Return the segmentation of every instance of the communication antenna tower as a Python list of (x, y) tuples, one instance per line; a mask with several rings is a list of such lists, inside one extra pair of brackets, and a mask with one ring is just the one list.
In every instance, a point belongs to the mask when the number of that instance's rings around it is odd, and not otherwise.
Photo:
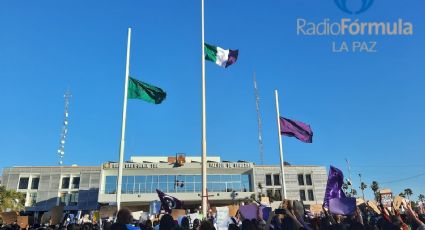
[(65, 152), (65, 143), (68, 131), (69, 117), (69, 101), (72, 96), (70, 90), (67, 90), (64, 95), (65, 103), (64, 114), (64, 118), (62, 126), (60, 141), (58, 150), (57, 151), (57, 152), (59, 156), (59, 160), (58, 164), (61, 165), (63, 165), (63, 159)]
[(258, 136), (259, 146), (260, 160), (262, 166), (264, 163), (264, 150), (263, 146), (262, 129), (262, 125), (260, 109), (260, 99), (258, 91), (255, 71), (253, 74), (254, 90), (256, 102), (257, 121), (258, 123)]

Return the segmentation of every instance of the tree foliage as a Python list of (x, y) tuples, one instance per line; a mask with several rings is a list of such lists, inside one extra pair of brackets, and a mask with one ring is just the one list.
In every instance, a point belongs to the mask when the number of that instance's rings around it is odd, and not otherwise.
[(404, 193), (408, 198), (410, 201), (410, 196), (413, 195), (413, 191), (409, 188), (406, 188), (404, 191)]
[(372, 181), (372, 184), (370, 186), (371, 190), (373, 191), (375, 196), (375, 200), (377, 201), (379, 200), (379, 196), (378, 192), (379, 188), (379, 185), (377, 181)]
[(425, 195), (421, 194), (419, 194), (418, 199), (420, 202), (425, 202)]
[(24, 209), (25, 197), (26, 196), (22, 193), (11, 190), (6, 189), (4, 186), (0, 186), (0, 210), (3, 212), (7, 210), (8, 209), (16, 211), (20, 211)]
[(360, 188), (361, 190), (365, 190), (367, 187), (367, 185), (363, 182), (361, 182)]

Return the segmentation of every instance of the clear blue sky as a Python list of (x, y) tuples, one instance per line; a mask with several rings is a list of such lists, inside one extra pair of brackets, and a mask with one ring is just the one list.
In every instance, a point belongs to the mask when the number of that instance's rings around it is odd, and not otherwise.
[[(241, 159), (259, 162), (256, 113), (252, 79), (252, 72), (256, 71), (261, 100), (265, 154), (265, 164), (275, 164), (279, 162), (275, 119), (274, 88), (280, 91), (280, 108), (282, 115), (309, 123), (314, 131), (314, 144), (306, 144), (290, 138), (283, 138), (285, 157), (291, 164), (334, 165), (346, 171), (345, 158), (351, 160), (354, 182), (358, 182), (357, 174), (361, 172), (367, 185), (373, 180), (383, 183), (424, 173), (425, 88), (425, 28), (424, 1), (377, 0), (369, 10), (357, 17), (348, 15), (337, 8), (332, 0), (322, 1), (301, 0), (283, 1), (242, 1), (206, 0), (206, 41), (226, 48), (241, 49), (238, 62), (226, 70), (207, 62), (207, 125), (208, 153), (229, 160)], [(131, 66), (131, 76), (164, 88), (168, 94), (166, 101), (159, 106), (136, 100), (129, 101), (126, 140), (126, 158), (132, 155), (173, 155), (178, 152), (194, 155), (200, 154), (201, 146), (201, 48), (200, 1), (176, 0), (139, 1), (133, 0), (109, 1), (49, 1), (45, 0), (35, 1), (0, 1), (0, 139), (1, 153), (0, 168), (18, 165), (57, 165), (57, 151), (63, 115), (63, 92), (69, 88), (72, 92), (69, 133), (66, 146), (65, 164), (98, 165), (105, 161), (118, 159), (124, 79), (127, 27), (133, 27)], [(358, 18), (362, 21), (394, 21), (401, 18), (414, 24), (414, 36), (309, 37), (296, 35), (296, 18), (319, 22), (326, 18), (339, 21), (342, 17)], [(373, 54), (359, 53), (332, 54), (331, 43), (335, 41), (374, 40), (378, 42), (378, 52)], [(403, 188), (412, 187), (415, 196), (425, 192), (425, 175), (411, 179), (382, 185), (393, 189), (398, 194)]]

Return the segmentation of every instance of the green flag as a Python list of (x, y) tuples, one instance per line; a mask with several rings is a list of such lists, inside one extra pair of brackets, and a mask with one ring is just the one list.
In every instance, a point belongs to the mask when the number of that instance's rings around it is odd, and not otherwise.
[(165, 92), (160, 88), (153, 86), (130, 77), (129, 79), (128, 86), (128, 91), (127, 98), (130, 99), (141, 99), (147, 102), (156, 104), (160, 104), (166, 97), (166, 92)]

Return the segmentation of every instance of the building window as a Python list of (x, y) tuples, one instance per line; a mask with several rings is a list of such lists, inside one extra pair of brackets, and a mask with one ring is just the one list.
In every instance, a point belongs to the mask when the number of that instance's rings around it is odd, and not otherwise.
[(299, 185), (305, 185), (304, 181), (304, 177), (303, 174), (298, 174), (298, 181)]
[(274, 196), (275, 200), (280, 201), (282, 200), (281, 191), (282, 190), (275, 190), (275, 192)]
[(24, 177), (20, 178), (19, 183), (19, 187), (17, 188), (22, 189), (26, 189), (28, 188), (29, 178), (27, 177)]
[(300, 196), (300, 200), (302, 201), (306, 201), (306, 197), (305, 190), (299, 190)]
[(275, 174), (273, 175), (274, 185), (281, 185), (280, 180), (280, 175), (279, 174)]
[(68, 194), (65, 192), (61, 193), (60, 192), (59, 199), (59, 205), (61, 205), (66, 206), (67, 204)]
[(266, 191), (267, 197), (272, 198), (273, 198), (273, 190), (271, 189), (269, 189)]
[(311, 190), (308, 190), (308, 197), (309, 201), (314, 201), (314, 197), (313, 190), (309, 189)]
[[(128, 175), (130, 176), (123, 176), (122, 185), (122, 194), (154, 193), (157, 188), (166, 193), (186, 193), (201, 192), (201, 175), (162, 175), (134, 176)], [(250, 175), (244, 174), (223, 175), (219, 174), (207, 175), (207, 189), (211, 192), (253, 192)], [(116, 192), (117, 176), (106, 176), (105, 181), (104, 194), (113, 194)]]
[(39, 183), (40, 178), (32, 178), (31, 185), (31, 189), (38, 189)]
[(69, 195), (69, 200), (68, 204), (71, 206), (77, 206), (78, 202), (78, 194), (79, 196), (78, 192), (71, 192)]
[(312, 179), (311, 174), (307, 174), (306, 177), (306, 184), (308, 185), (312, 185)]
[(37, 201), (36, 202), (37, 198), (37, 193), (35, 192), (31, 192), (33, 193), (29, 193), (29, 199), (27, 204), (30, 208), (31, 207), (35, 206)]
[(80, 177), (73, 177), (72, 179), (72, 183), (71, 188), (74, 189), (79, 189), (80, 179)]
[(266, 186), (271, 186), (272, 184), (272, 178), (270, 174), (268, 175), (266, 175)]
[(70, 177), (63, 177), (62, 179), (62, 183), (61, 188), (64, 189), (68, 189), (69, 187), (70, 181)]
[(242, 192), (247, 192), (251, 191), (251, 182), (250, 175), (244, 174), (242, 176)]
[[(117, 176), (106, 176), (105, 183), (105, 194), (114, 194), (116, 193), (117, 183)], [(145, 180), (143, 180), (143, 187), (139, 188), (141, 189), (141, 191), (145, 192)], [(141, 178), (142, 178), (142, 176), (138, 176)], [(144, 179), (145, 179), (144, 175), (143, 178)]]

